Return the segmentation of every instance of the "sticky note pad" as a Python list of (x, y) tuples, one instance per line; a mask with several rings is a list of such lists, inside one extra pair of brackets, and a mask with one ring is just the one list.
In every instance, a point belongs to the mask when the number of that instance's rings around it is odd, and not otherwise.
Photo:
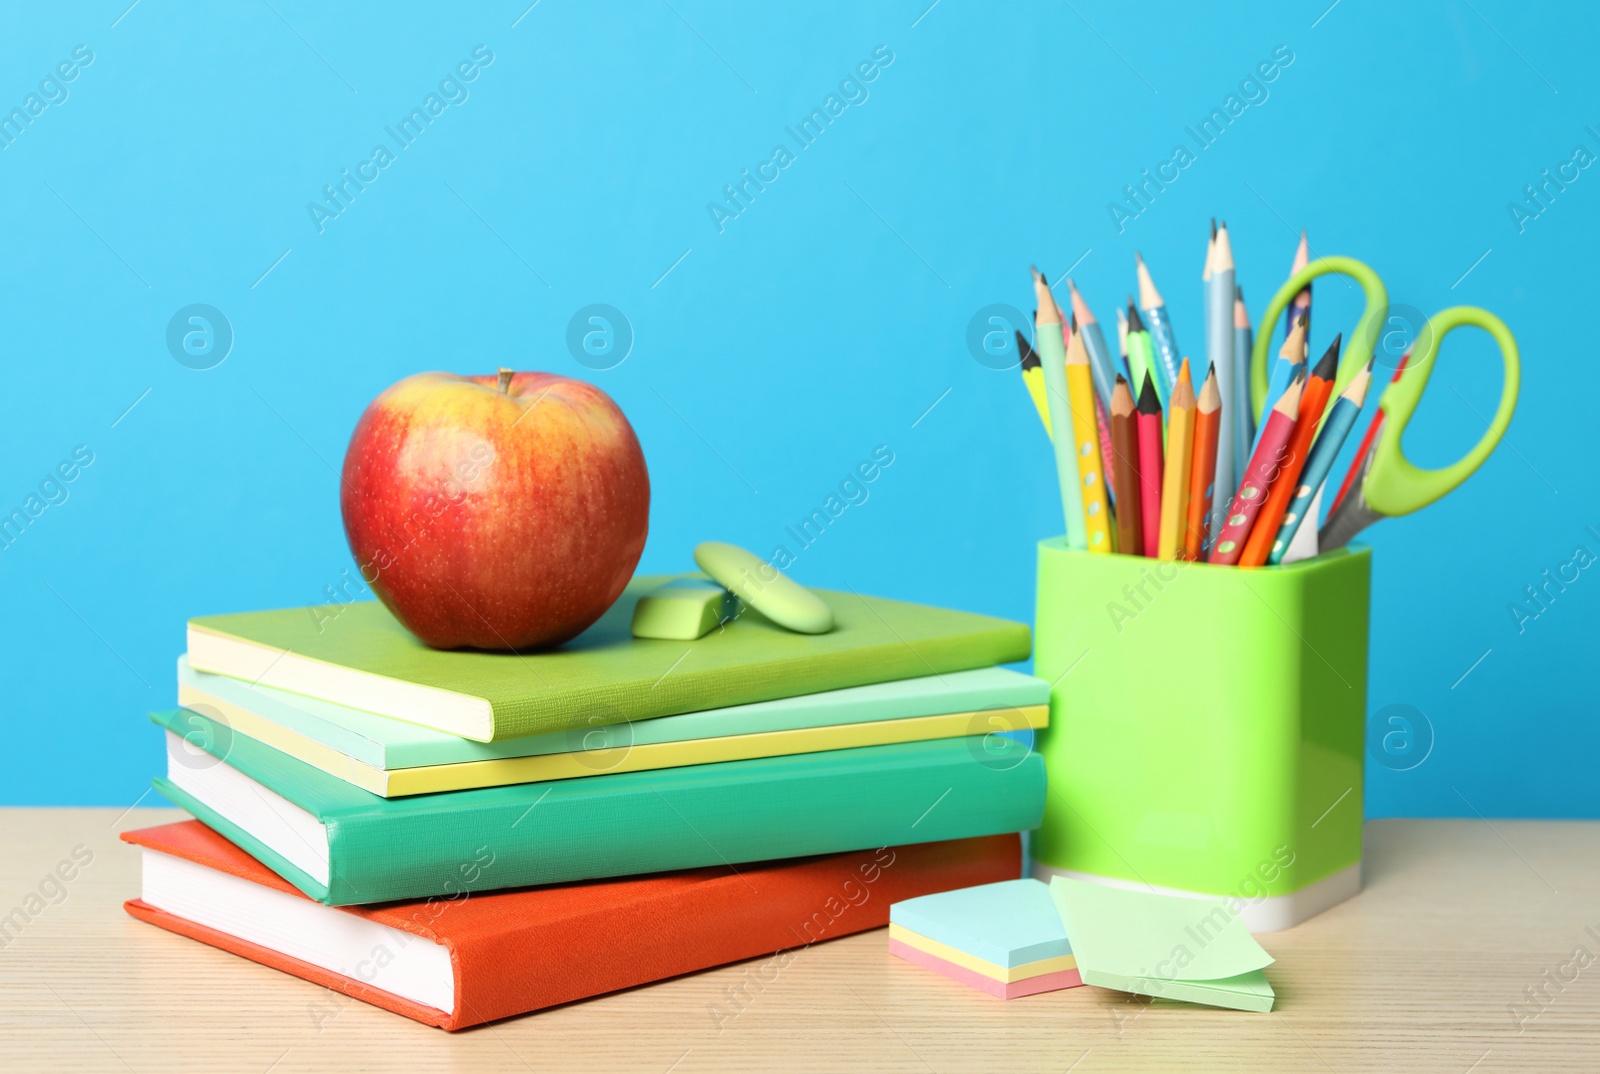
[(1037, 880), (1019, 879), (926, 896), (894, 904), (890, 909), (890, 951), (898, 956), (985, 992), (1007, 999), (1080, 985), (1076, 961), (1047, 886)]
[(722, 587), (702, 577), (676, 578), (656, 588), (640, 598), (635, 607), (631, 630), (633, 636), (646, 639), (695, 640), (707, 634), (737, 610), (732, 595)]
[(1226, 902), (1114, 888), (1056, 876), (1048, 888), (1077, 959), (1078, 970), (1084, 983), (1132, 993), (1264, 1013), (1271, 1010), (1275, 994), (1261, 969), (1273, 962)]

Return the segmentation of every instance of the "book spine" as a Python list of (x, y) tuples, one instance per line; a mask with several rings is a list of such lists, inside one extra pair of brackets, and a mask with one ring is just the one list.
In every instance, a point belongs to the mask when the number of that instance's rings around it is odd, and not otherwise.
[[(438, 809), (374, 810), (327, 817), (331, 864), (330, 890), (306, 892), (333, 905), (363, 904), (676, 870), (1016, 832), (1037, 827), (1042, 817), (1046, 787), (1042, 759), (1024, 746), (976, 737), (837, 751), (804, 757), (698, 766), (693, 780), (645, 772), (532, 785), (515, 797), (472, 798), (481, 791), (436, 796)], [(595, 796), (601, 780), (611, 793)]]
[(812, 944), (887, 925), (891, 903), (942, 891), (1018, 878), (1021, 873), (1020, 838), (1009, 835), (865, 850), (806, 862), (757, 865), (647, 901), (607, 909), (552, 925), (534, 926), (483, 936), (452, 936), (459, 1002), (451, 1028), (460, 1028), (738, 961), (771, 956), (747, 967), (728, 998), (712, 1005), (713, 1020), (734, 1019), (751, 998), (778, 981)]

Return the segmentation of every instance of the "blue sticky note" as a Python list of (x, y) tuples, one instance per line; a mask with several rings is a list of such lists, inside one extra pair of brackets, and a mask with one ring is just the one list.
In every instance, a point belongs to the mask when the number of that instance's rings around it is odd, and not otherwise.
[(1073, 953), (1048, 886), (1034, 879), (1017, 879), (923, 896), (893, 904), (890, 909), (891, 923), (984, 961), (1007, 969)]

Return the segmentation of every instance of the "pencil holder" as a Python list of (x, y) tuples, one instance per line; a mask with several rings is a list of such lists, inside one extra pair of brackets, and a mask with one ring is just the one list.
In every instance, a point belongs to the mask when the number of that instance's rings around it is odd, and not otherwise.
[(1254, 932), (1287, 928), (1358, 892), (1360, 885), (1370, 569), (1369, 549), (1342, 549), (1286, 566), (1249, 569), (1068, 550), (1060, 537), (1039, 544), (1035, 672), (1052, 683), (1050, 723), (1039, 739), (1050, 787), (1044, 819), (1031, 844), (1036, 878), (1064, 875), (1115, 885), (1226, 898)]

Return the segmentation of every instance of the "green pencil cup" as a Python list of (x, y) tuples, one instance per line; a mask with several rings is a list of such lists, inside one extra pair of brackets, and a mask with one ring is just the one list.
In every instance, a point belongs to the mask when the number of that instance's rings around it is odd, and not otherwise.
[(1341, 549), (1290, 565), (1249, 569), (1069, 550), (1060, 537), (1039, 543), (1034, 673), (1052, 683), (1049, 727), (1039, 736), (1050, 787), (1043, 822), (1030, 843), (1035, 877), (1063, 875), (1114, 885), (1228, 899), (1253, 932), (1287, 928), (1355, 894), (1360, 886), (1370, 573), (1369, 549)]

